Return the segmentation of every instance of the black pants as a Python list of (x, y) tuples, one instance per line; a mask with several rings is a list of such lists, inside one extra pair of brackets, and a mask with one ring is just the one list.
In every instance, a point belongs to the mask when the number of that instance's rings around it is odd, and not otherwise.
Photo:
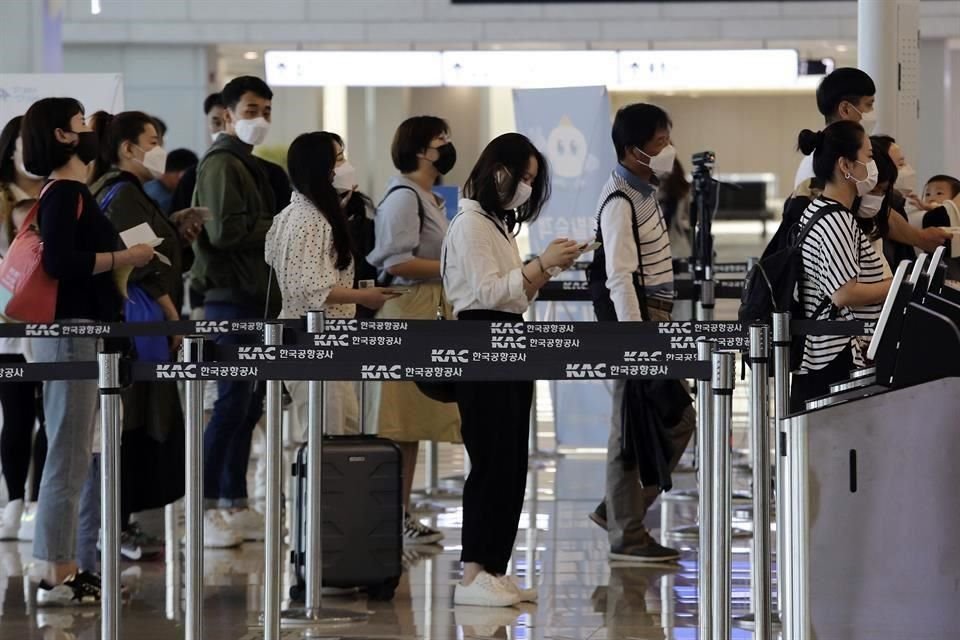
[(842, 352), (837, 355), (832, 362), (822, 369), (793, 375), (792, 379), (790, 399), (790, 413), (796, 413), (805, 410), (805, 403), (809, 400), (826, 395), (830, 392), (829, 385), (847, 380), (853, 367), (852, 353), (849, 348), (845, 348)]
[[(463, 496), (462, 561), (480, 564), (487, 572), (497, 575), (505, 573), (514, 546), (524, 501), (528, 464), (528, 442), (533, 386), (532, 381), (508, 382), (458, 382), (456, 396), (461, 419), (461, 432), (471, 465)], [(494, 312), (460, 313), (460, 320), (477, 320), (520, 321), (519, 316)]]
[[(35, 465), (34, 484), (30, 498), (36, 500), (39, 493), (39, 487), (47, 449), (47, 442), (42, 423), (41, 394), (42, 385), (38, 382), (5, 382), (0, 382), (0, 405), (3, 415), (3, 427), (0, 433), (0, 463), (7, 486), (10, 500), (23, 500), (26, 496), (26, 483), (32, 454)], [(27, 360), (20, 354), (0, 354), (0, 363), (9, 364), (23, 364)], [(39, 415), (41, 419), (41, 427), (34, 442), (34, 426)]]

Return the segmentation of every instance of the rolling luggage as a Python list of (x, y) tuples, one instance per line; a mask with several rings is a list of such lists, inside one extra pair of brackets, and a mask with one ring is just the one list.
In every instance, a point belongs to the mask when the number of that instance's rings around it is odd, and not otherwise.
[[(372, 600), (392, 600), (402, 569), (401, 561), (402, 551), (401, 460), (399, 448), (391, 441), (373, 436), (325, 436), (323, 443), (322, 500), (323, 548), (323, 585), (327, 587), (363, 588)], [(291, 555), (297, 581), (290, 591), (291, 600), (302, 601), (305, 597), (305, 560), (311, 549), (306, 548), (307, 445), (298, 448), (292, 472), (295, 480), (295, 502), (293, 548)]]

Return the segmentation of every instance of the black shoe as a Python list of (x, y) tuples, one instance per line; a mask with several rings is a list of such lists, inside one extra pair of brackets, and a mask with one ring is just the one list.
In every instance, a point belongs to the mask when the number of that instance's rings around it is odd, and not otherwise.
[(40, 583), (37, 593), (37, 607), (46, 607), (98, 606), (101, 599), (101, 581), (99, 575), (82, 571), (68, 578), (61, 585), (52, 586), (44, 581)]
[(606, 507), (605, 501), (600, 503), (594, 511), (588, 514), (588, 517), (591, 521), (604, 530), (608, 530)]
[(609, 560), (613, 562), (624, 562), (640, 564), (655, 564), (679, 561), (680, 554), (678, 550), (663, 546), (658, 543), (652, 538), (647, 536), (645, 542), (640, 546), (635, 546), (620, 550), (612, 548), (609, 554)]

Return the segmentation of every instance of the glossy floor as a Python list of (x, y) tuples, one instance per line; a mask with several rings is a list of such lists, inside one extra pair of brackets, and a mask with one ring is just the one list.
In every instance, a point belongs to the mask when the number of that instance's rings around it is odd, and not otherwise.
[[(325, 606), (370, 613), (364, 624), (326, 630), (327, 637), (449, 639), (472, 638), (655, 639), (696, 637), (696, 554), (687, 549), (679, 566), (654, 570), (608, 563), (606, 535), (586, 518), (602, 486), (604, 469), (600, 456), (562, 458), (556, 465), (530, 472), (528, 496), (515, 549), (513, 572), (525, 582), (540, 587), (540, 605), (502, 610), (453, 606), (453, 586), (459, 578), (459, 529), (462, 513), (456, 500), (445, 500), (446, 512), (423, 517), (443, 529), (447, 536), (443, 546), (412, 549), (405, 554), (406, 570), (394, 601), (387, 603), (369, 602), (361, 595), (325, 599)], [(263, 545), (248, 543), (238, 550), (205, 552), (204, 639), (255, 639), (263, 635), (257, 624), (263, 601)], [(99, 610), (38, 610), (34, 603), (34, 588), (23, 575), (29, 569), (30, 545), (26, 542), (0, 544), (0, 638), (59, 640), (99, 638)], [(153, 640), (183, 637), (180, 580), (183, 563), (162, 561), (124, 565), (124, 581), (132, 590), (122, 612), (122, 637)], [(734, 613), (744, 613), (748, 608), (748, 558), (745, 542), (736, 541), (734, 571)], [(693, 506), (675, 504), (670, 515), (676, 525), (694, 521)], [(443, 469), (453, 471), (460, 463), (457, 451), (444, 448)], [(679, 486), (692, 486), (692, 473), (677, 476)], [(660, 511), (649, 514), (652, 527), (659, 528)], [(748, 631), (737, 631), (734, 637), (749, 637)], [(283, 637), (302, 637), (297, 631)]]

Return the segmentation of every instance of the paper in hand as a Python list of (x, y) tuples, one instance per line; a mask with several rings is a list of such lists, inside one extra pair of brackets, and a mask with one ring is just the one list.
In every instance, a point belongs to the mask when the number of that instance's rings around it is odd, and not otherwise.
[(148, 223), (142, 223), (119, 233), (120, 237), (126, 247), (129, 248), (138, 244), (145, 244), (152, 247), (157, 247), (164, 241), (156, 235)]

